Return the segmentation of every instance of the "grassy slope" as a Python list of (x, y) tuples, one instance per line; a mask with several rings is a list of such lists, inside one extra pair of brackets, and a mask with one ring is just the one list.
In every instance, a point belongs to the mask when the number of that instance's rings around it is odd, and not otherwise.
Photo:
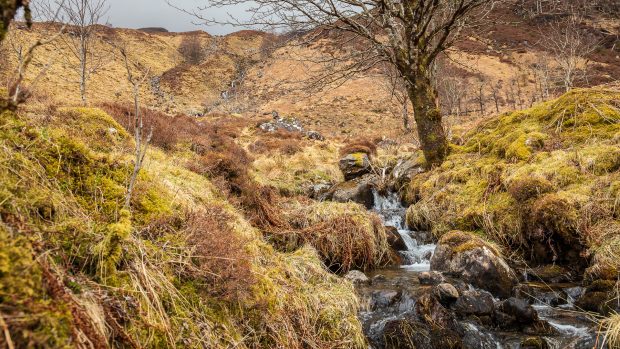
[[(26, 117), (4, 112), (0, 117), (0, 218), (0, 312), (17, 347), (32, 346), (73, 347), (80, 341), (90, 341), (97, 348), (111, 344), (133, 347), (262, 347), (299, 348), (304, 346), (339, 348), (364, 347), (364, 339), (356, 316), (357, 302), (352, 286), (326, 271), (313, 249), (304, 247), (290, 253), (277, 252), (260, 238), (259, 234), (218, 192), (206, 178), (184, 168), (185, 158), (152, 149), (133, 199), (131, 213), (122, 208), (126, 180), (131, 170), (130, 155), (132, 140), (111, 117), (97, 109), (67, 108), (58, 110), (49, 120), (38, 119), (36, 110)], [(188, 214), (207, 217), (209, 211), (218, 208), (226, 217), (222, 235), (214, 238), (239, 244), (238, 257), (246, 262), (250, 272), (248, 280), (213, 278), (221, 270), (201, 269), (200, 258), (230, 247), (206, 246), (207, 252), (198, 250), (187, 233), (192, 227)], [(241, 284), (244, 292), (231, 298), (220, 296), (214, 291), (223, 283)], [(211, 228), (193, 229), (207, 238)]]
[[(409, 208), (407, 219), (411, 227), (431, 230), (439, 237), (452, 230), (474, 231), (511, 249), (522, 250), (527, 259), (532, 252), (536, 241), (561, 240), (571, 244), (582, 246), (584, 257), (593, 255), (594, 261), (589, 270), (593, 278), (617, 278), (620, 217), (620, 92), (616, 89), (599, 88), (573, 91), (555, 100), (539, 104), (530, 109), (501, 115), (486, 122), (470, 133), (462, 146), (454, 146), (451, 155), (441, 167), (415, 177), (406, 189), (406, 198), (414, 204)], [(555, 259), (562, 261), (564, 251), (550, 252), (548, 247), (541, 253), (558, 254)], [(552, 262), (543, 258), (540, 262)]]

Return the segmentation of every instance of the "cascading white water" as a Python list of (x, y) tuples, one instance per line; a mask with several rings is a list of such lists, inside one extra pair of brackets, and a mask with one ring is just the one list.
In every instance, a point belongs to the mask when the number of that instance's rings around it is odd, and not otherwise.
[(374, 199), (374, 205), (373, 210), (381, 216), (385, 225), (395, 227), (403, 239), (407, 248), (407, 251), (399, 251), (403, 258), (403, 263), (402, 268), (414, 271), (426, 271), (430, 270), (430, 258), (435, 249), (436, 244), (427, 244), (421, 243), (423, 237), (420, 233), (409, 230), (406, 226), (405, 219), (406, 209), (402, 204), (400, 199), (397, 193), (391, 193), (386, 196), (380, 194), (376, 191), (373, 191)]

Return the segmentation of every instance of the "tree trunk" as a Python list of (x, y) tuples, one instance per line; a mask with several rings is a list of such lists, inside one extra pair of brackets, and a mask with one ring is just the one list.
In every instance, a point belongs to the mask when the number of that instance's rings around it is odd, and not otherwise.
[(28, 5), (28, 1), (22, 0), (5, 0), (0, 2), (0, 43), (4, 40), (10, 24), (18, 10), (23, 7), (25, 12), (24, 14), (27, 24), (30, 25), (31, 21), (31, 16), (30, 9)]
[(403, 103), (403, 112), (402, 110), (403, 122), (405, 131), (408, 132), (411, 130), (410, 127), (409, 121), (408, 104), (409, 102), (407, 98), (406, 97)]
[(441, 165), (448, 153), (448, 146), (444, 128), (443, 129), (441, 112), (437, 103), (437, 93), (428, 77), (416, 79), (416, 84), (409, 89), (409, 94), (413, 104), (414, 114), (414, 118), (417, 124), (418, 134), (423, 152), (426, 160), (427, 167), (430, 168)]
[(82, 37), (80, 45), (80, 94), (83, 107), (87, 105), (86, 92), (87, 68), (87, 60), (86, 37)]

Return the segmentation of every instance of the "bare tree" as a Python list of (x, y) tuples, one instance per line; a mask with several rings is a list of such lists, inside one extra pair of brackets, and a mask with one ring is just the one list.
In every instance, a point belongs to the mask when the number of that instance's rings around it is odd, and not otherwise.
[(532, 65), (531, 69), (534, 76), (536, 82), (535, 86), (539, 96), (540, 100), (548, 99), (550, 95), (552, 75), (552, 70), (549, 64), (549, 57), (543, 54), (543, 55), (539, 57), (538, 61)]
[(463, 112), (462, 103), (464, 99), (466, 90), (462, 80), (455, 76), (447, 76), (438, 82), (438, 88), (440, 92), (446, 113), (460, 117)]
[(81, 101), (85, 106), (87, 102), (87, 84), (91, 75), (95, 73), (104, 65), (106, 54), (100, 52), (93, 47), (97, 39), (96, 33), (98, 24), (106, 14), (108, 10), (107, 0), (48, 0), (48, 2), (42, 4), (40, 12), (43, 17), (47, 17), (52, 13), (60, 12), (60, 20), (68, 24), (67, 34), (61, 37), (71, 54), (66, 57), (69, 64), (73, 65), (72, 59), (77, 59), (79, 64), (74, 67), (79, 79)]
[[(51, 25), (52, 30), (48, 32), (43, 36), (31, 43), (24, 41), (19, 29), (12, 24), (8, 32), (5, 36), (6, 41), (2, 41), (2, 50), (5, 56), (4, 69), (10, 70), (10, 64), (11, 56), (15, 57), (16, 66), (13, 72), (8, 74), (7, 80), (9, 98), (9, 102), (13, 105), (17, 105), (24, 102), (30, 96), (32, 89), (42, 77), (46, 74), (53, 61), (48, 61), (38, 73), (30, 82), (28, 87), (24, 87), (24, 80), (28, 69), (34, 58), (35, 49), (49, 44), (57, 39), (62, 33), (65, 27), (64, 25)], [(52, 18), (57, 19), (59, 15), (58, 11), (54, 13)]]
[(132, 88), (133, 101), (134, 105), (133, 126), (135, 147), (134, 156), (134, 168), (128, 184), (128, 186), (125, 203), (125, 207), (129, 208), (133, 191), (140, 171), (143, 165), (147, 150), (152, 137), (152, 127), (149, 131), (148, 135), (144, 135), (144, 122), (139, 100), (140, 92), (140, 88), (149, 77), (150, 72), (150, 68), (143, 68), (138, 64), (131, 62), (125, 48), (121, 48), (120, 53), (124, 61), (128, 81)]
[(400, 116), (403, 122), (404, 131), (408, 132), (412, 130), (410, 119), (410, 114), (409, 109), (411, 103), (408, 94), (407, 88), (403, 80), (391, 65), (384, 65), (381, 69), (382, 74), (378, 77), (383, 83), (382, 85), (390, 97), (390, 101), (395, 100), (400, 108)]
[[(260, 26), (275, 29), (283, 29), (308, 33), (303, 40), (305, 44), (327, 36), (339, 41), (335, 45), (346, 57), (341, 54), (328, 55), (320, 62), (341, 68), (335, 72), (312, 78), (314, 83), (328, 84), (347, 79), (358, 73), (385, 63), (392, 65), (407, 88), (408, 95), (412, 103), (421, 146), (429, 167), (441, 164), (447, 155), (448, 147), (436, 90), (433, 84), (433, 66), (438, 56), (454, 43), (467, 25), (472, 23), (473, 18), (483, 18), (488, 5), (494, 4), (495, 0), (341, 0), (204, 0), (206, 4), (201, 10), (217, 7), (249, 4), (252, 20), (233, 23), (244, 26)], [(199, 10), (193, 14), (210, 24), (219, 22), (201, 15)]]
[(581, 27), (582, 18), (578, 13), (573, 13), (564, 20), (554, 23), (546, 36), (546, 45), (551, 51), (560, 70), (560, 79), (565, 91), (569, 91), (574, 85), (577, 80), (586, 79), (588, 66), (590, 62), (588, 56), (598, 48), (598, 40)]
[(499, 94), (501, 90), (502, 86), (501, 85), (501, 80), (496, 83), (491, 85), (491, 95), (493, 99), (496, 111), (496, 113), (500, 113), (500, 106), (501, 98)]
[(478, 82), (478, 97), (477, 95), (480, 113), (481, 117), (485, 115), (485, 101), (486, 101), (484, 93), (484, 89), (486, 84), (485, 80), (481, 78)]

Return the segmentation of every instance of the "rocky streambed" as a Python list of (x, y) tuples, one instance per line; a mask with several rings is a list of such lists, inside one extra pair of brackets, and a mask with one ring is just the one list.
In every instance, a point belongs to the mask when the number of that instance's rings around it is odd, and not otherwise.
[(583, 349), (607, 347), (597, 335), (597, 325), (592, 318), (575, 305), (587, 293), (593, 292), (556, 274), (544, 282), (538, 276), (534, 282), (530, 272), (515, 272), (490, 245), (473, 235), (455, 232), (443, 237), (439, 242), (433, 242), (430, 233), (410, 231), (405, 225), (405, 210), (396, 194), (380, 195), (374, 190), (372, 209), (382, 217), (386, 226), (400, 237), (394, 246), (399, 246), (402, 262), (401, 266), (378, 270), (365, 275), (357, 270), (346, 275), (354, 281), (363, 304), (360, 317), (372, 348), (469, 348), (473, 349), (500, 348), (515, 349), (570, 348)]

